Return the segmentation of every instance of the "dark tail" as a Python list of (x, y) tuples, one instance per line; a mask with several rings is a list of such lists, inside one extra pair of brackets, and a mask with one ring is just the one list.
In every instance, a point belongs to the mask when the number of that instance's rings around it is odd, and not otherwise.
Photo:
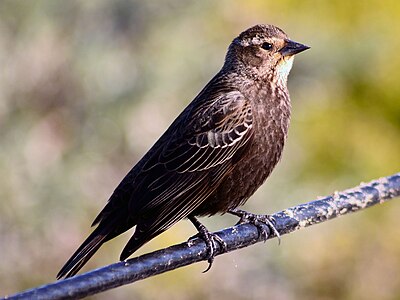
[(134, 235), (131, 238), (128, 242), (126, 246), (124, 248), (120, 256), (120, 261), (122, 261), (126, 259), (142, 246), (153, 238), (154, 237), (149, 237), (141, 238), (143, 237), (138, 237)]
[(152, 228), (150, 224), (138, 224), (134, 234), (130, 239), (124, 248), (120, 256), (120, 260), (122, 261), (126, 259), (137, 250), (149, 241), (160, 234), (166, 230), (167, 229), (164, 229)]
[(99, 224), (99, 225), (89, 236), (70, 258), (62, 268), (57, 275), (57, 280), (65, 276), (67, 278), (75, 275), (86, 263), (94, 254), (101, 246), (104, 242), (108, 241), (111, 237), (111, 232), (113, 232), (113, 226), (103, 224)]

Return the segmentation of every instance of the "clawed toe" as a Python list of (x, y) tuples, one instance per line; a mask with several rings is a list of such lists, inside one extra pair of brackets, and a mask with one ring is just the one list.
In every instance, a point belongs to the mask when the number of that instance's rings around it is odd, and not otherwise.
[(281, 242), (280, 235), (276, 227), (276, 223), (275, 219), (271, 216), (267, 215), (259, 215), (251, 213), (241, 210), (235, 210), (237, 209), (228, 211), (228, 213), (232, 214), (241, 218), (237, 224), (241, 224), (250, 223), (256, 226), (258, 230), (260, 236), (264, 241), (270, 236), (272, 231), (278, 239), (278, 245)]
[(189, 243), (193, 239), (197, 237), (203, 239), (206, 244), (207, 252), (207, 260), (209, 264), (206, 270), (203, 271), (203, 274), (211, 269), (211, 268), (218, 249), (219, 244), (220, 253), (227, 252), (227, 244), (217, 235), (207, 230), (207, 228), (202, 224), (194, 217), (189, 217), (189, 219), (194, 225), (198, 231), (198, 234), (189, 239)]
[(218, 248), (217, 244), (219, 244), (220, 248), (220, 252), (222, 253), (227, 251), (227, 244), (217, 235), (207, 231), (201, 238), (205, 241), (207, 248), (208, 253), (207, 254), (207, 260), (209, 264), (207, 268), (202, 272), (205, 273), (210, 270), (214, 261), (215, 255), (216, 257), (216, 252)]
[[(201, 238), (205, 242), (207, 251), (207, 255), (206, 257), (209, 264), (206, 270), (202, 271), (204, 273), (210, 270), (214, 261), (214, 259), (217, 253), (223, 253), (227, 251), (227, 244), (217, 235), (213, 233), (208, 231), (206, 227), (202, 224), (193, 216), (189, 216), (189, 220), (191, 221), (198, 231), (199, 233), (189, 239), (188, 242), (189, 243), (196, 238)], [(249, 223), (254, 225), (258, 228), (259, 238), (265, 241), (272, 233), (278, 238), (278, 242), (280, 245), (280, 235), (276, 227), (276, 223), (275, 219), (271, 216), (267, 215), (260, 215), (249, 213), (245, 211), (234, 209), (227, 212), (237, 216), (241, 218), (237, 224), (242, 224)]]

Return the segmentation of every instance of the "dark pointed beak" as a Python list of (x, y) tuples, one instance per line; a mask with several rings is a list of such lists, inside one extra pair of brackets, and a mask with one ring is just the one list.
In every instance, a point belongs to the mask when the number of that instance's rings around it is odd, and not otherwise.
[(282, 55), (283, 56), (291, 56), (297, 54), (310, 48), (310, 47), (293, 41), (291, 40), (286, 40), (286, 45), (281, 49), (279, 51)]

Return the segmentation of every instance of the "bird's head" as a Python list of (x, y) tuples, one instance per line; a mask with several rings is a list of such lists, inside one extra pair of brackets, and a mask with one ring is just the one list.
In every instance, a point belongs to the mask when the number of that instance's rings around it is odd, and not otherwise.
[(287, 77), (292, 66), (294, 55), (308, 49), (308, 46), (290, 40), (286, 34), (280, 29), (272, 25), (257, 25), (248, 29), (235, 38), (229, 47), (224, 67), (229, 68), (233, 68), (239, 72), (243, 72), (248, 76), (263, 79), (269, 79), (274, 81), (278, 81), (286, 83)]

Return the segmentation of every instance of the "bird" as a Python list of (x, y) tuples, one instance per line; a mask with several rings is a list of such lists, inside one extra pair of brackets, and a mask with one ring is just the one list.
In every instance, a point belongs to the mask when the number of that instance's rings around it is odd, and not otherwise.
[(265, 181), (281, 158), (290, 123), (291, 103), (287, 86), (287, 80), (295, 55), (311, 47), (289, 39), (284, 31), (273, 25), (258, 24), (240, 33), (229, 45), (222, 68), (178, 116), (144, 156), (128, 173), (114, 191), (103, 209), (95, 219), (92, 226), (97, 226), (56, 275), (58, 279), (74, 276), (104, 243), (135, 227), (134, 233), (122, 251), (120, 261), (124, 260), (146, 243), (183, 219), (191, 221), (206, 244), (210, 269), (218, 245), (225, 251), (227, 246), (217, 235), (212, 233), (199, 221), (198, 217), (229, 213), (240, 217), (240, 222), (248, 222), (257, 225), (260, 221), (273, 227), (273, 219), (268, 215), (256, 215), (239, 209)]

